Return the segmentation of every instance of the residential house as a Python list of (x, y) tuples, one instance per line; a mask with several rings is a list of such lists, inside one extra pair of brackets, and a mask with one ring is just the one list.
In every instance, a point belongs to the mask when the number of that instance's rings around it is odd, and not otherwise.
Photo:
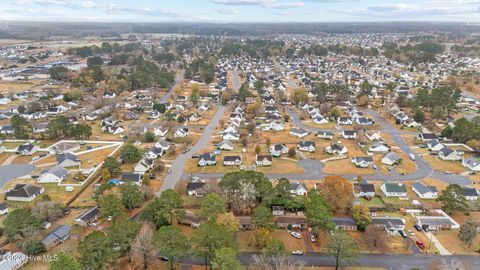
[(436, 140), (438, 139), (436, 135), (435, 134), (425, 133), (421, 133), (417, 135), (417, 139), (422, 140), (420, 141), (427, 142), (432, 140)]
[(121, 177), (121, 183), (130, 183), (135, 184), (139, 186), (142, 185), (143, 178), (144, 174), (142, 173), (123, 173)]
[(340, 117), (337, 119), (337, 123), (341, 125), (352, 125), (353, 123), (352, 119), (348, 117)]
[(360, 118), (356, 118), (355, 120), (358, 125), (366, 126), (367, 125), (371, 125), (375, 123), (370, 119), (365, 117), (358, 117)]
[(320, 131), (317, 133), (317, 137), (324, 139), (327, 139), (332, 140), (334, 137), (334, 132), (328, 131)]
[(357, 225), (354, 219), (349, 217), (333, 217), (332, 220), (334, 222), (336, 230), (355, 231), (357, 230)]
[(448, 161), (458, 161), (462, 159), (462, 157), (459, 153), (458, 151), (450, 149), (451, 148), (445, 147), (438, 152), (438, 157), (443, 160)]
[(33, 155), (38, 149), (39, 147), (30, 143), (25, 143), (27, 144), (23, 144), (17, 147), (16, 152), (17, 154), (27, 156)]
[(430, 230), (435, 229), (435, 230), (459, 228), (460, 227), (458, 224), (454, 223), (450, 217), (446, 216), (416, 216), (416, 224), (422, 228), (427, 228)]
[(242, 156), (224, 156), (223, 163), (224, 166), (240, 166), (242, 163)]
[(382, 163), (390, 166), (398, 164), (401, 160), (400, 156), (396, 153), (395, 152), (391, 152), (387, 154), (381, 159), (381, 161)]
[(390, 147), (386, 144), (381, 142), (375, 142), (370, 146), (368, 151), (372, 153), (386, 153), (390, 151)]
[(472, 201), (477, 201), (478, 199), (478, 193), (476, 189), (474, 188), (464, 187), (463, 190), (463, 194), (466, 199)]
[(428, 149), (433, 152), (437, 152), (446, 147), (437, 140), (438, 139), (434, 139), (429, 141), (428, 141), (426, 145), (427, 145)]
[(377, 132), (366, 132), (365, 135), (366, 136), (368, 140), (373, 141), (382, 141), (382, 138), (380, 132), (376, 131)]
[(290, 193), (297, 196), (306, 196), (308, 191), (307, 190), (306, 186), (302, 183), (296, 182), (292, 182), (291, 185), (290, 189)]
[(306, 228), (308, 224), (308, 222), (307, 218), (303, 215), (289, 215), (285, 216), (276, 216), (276, 223), (278, 228), (283, 229), (291, 228), (298, 229)]
[(100, 214), (100, 210), (98, 206), (96, 206), (84, 212), (74, 220), (77, 225), (86, 227), (91, 225), (89, 224), (91, 224), (96, 222)]
[(342, 133), (342, 137), (346, 139), (352, 140), (357, 138), (357, 131), (349, 130), (344, 130)]
[(433, 199), (437, 198), (438, 194), (437, 188), (434, 186), (427, 186), (420, 182), (417, 182), (412, 185), (412, 189), (420, 198), (425, 199)]
[(256, 165), (259, 166), (268, 166), (272, 165), (272, 156), (268, 155), (256, 155)]
[(480, 163), (479, 159), (474, 157), (471, 157), (467, 159), (463, 159), (462, 164), (463, 166), (472, 171), (476, 172), (480, 171)]
[(33, 123), (32, 126), (32, 131), (35, 135), (36, 134), (46, 133), (48, 129), (48, 122), (44, 122), (42, 123)]
[(401, 218), (389, 217), (372, 217), (372, 224), (377, 227), (381, 227), (385, 229), (389, 234), (393, 235), (397, 234), (399, 230), (404, 230), (405, 228), (405, 220)]
[(283, 154), (284, 154), (288, 153), (288, 149), (286, 145), (284, 144), (272, 144), (274, 145), (270, 145), (269, 150), (270, 154), (275, 157), (279, 157)]
[(185, 127), (180, 127), (182, 128), (177, 129), (174, 134), (174, 137), (185, 137), (189, 135), (189, 129)]
[(204, 182), (189, 182), (187, 185), (187, 192), (188, 196), (203, 197), (205, 194), (204, 188), (205, 184)]
[(407, 196), (407, 192), (405, 184), (401, 183), (382, 183), (380, 187), (381, 191), (385, 194), (386, 197), (405, 197)]
[(231, 132), (233, 133), (227, 132), (229, 133), (223, 133), (222, 139), (225, 140), (235, 141), (239, 141), (240, 139), (240, 135), (239, 133), (235, 133)]
[(366, 180), (362, 180), (361, 183), (358, 183), (354, 184), (354, 194), (356, 198), (362, 197), (373, 198), (375, 195), (375, 185), (373, 184), (368, 183)]
[(189, 211), (185, 211), (184, 215), (178, 221), (179, 224), (190, 226), (192, 228), (196, 228), (201, 225), (202, 221), (202, 218), (199, 216)]
[(320, 116), (313, 118), (313, 122), (317, 124), (327, 124), (328, 122), (329, 121), (325, 118)]
[(169, 130), (167, 127), (155, 127), (153, 131), (153, 132), (155, 135), (156, 136), (165, 137)]
[(38, 180), (39, 183), (59, 183), (66, 179), (68, 175), (69, 171), (63, 167), (59, 165), (57, 165), (47, 170), (43, 171)]
[(251, 216), (236, 216), (237, 219), (240, 225), (240, 229), (243, 230), (252, 230), (254, 227)]
[(333, 143), (326, 147), (325, 150), (328, 154), (344, 155), (347, 154), (348, 150), (347, 149), (341, 142), (336, 142), (338, 143)]
[(272, 214), (275, 216), (280, 216), (285, 215), (285, 207), (283, 206), (272, 206)]
[(226, 150), (230, 151), (234, 149), (234, 144), (231, 142), (227, 140), (224, 140), (220, 142), (217, 147), (218, 147), (218, 149), (222, 150)]
[(213, 153), (206, 153), (199, 155), (198, 162), (198, 166), (203, 167), (207, 166), (211, 166), (216, 165), (216, 155)]
[(297, 137), (302, 138), (308, 135), (309, 133), (308, 131), (301, 128), (292, 128), (290, 131), (290, 135), (296, 136)]
[(72, 167), (77, 167), (81, 165), (81, 162), (79, 158), (75, 155), (71, 153), (63, 153), (65, 154), (61, 154), (57, 155), (57, 165), (58, 165), (65, 168)]
[(47, 250), (57, 245), (58, 244), (62, 243), (67, 240), (70, 236), (71, 227), (67, 225), (60, 225), (55, 229), (53, 230), (43, 238), (42, 242), (46, 248)]
[(145, 173), (154, 167), (154, 160), (146, 158), (142, 158), (134, 167), (134, 172), (139, 174), (143, 174)]
[(316, 149), (315, 142), (311, 141), (300, 141), (298, 145), (298, 149), (301, 151), (313, 153)]
[(9, 189), (5, 194), (5, 196), (6, 200), (13, 201), (31, 201), (33, 200), (44, 192), (44, 188), (45, 187), (28, 184), (16, 184), (13, 188)]
[(366, 157), (353, 157), (350, 161), (358, 167), (363, 168), (368, 168), (366, 167), (374, 165), (373, 158), (369, 156), (364, 156)]

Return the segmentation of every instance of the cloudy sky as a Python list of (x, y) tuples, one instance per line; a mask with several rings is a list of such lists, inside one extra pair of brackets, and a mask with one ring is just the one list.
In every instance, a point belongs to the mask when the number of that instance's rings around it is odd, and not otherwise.
[(0, 0), (0, 20), (76, 21), (169, 22), (306, 22), (381, 21), (447, 21), (480, 22), (480, 0), (406, 0), (402, 1), (380, 0)]

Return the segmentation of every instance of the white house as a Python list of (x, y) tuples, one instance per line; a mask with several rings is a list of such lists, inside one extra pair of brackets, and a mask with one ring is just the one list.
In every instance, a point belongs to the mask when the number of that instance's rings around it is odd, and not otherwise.
[(358, 167), (362, 168), (366, 168), (374, 164), (373, 159), (373, 158), (369, 156), (364, 156), (366, 157), (353, 157), (350, 161)]
[(346, 139), (356, 139), (357, 137), (357, 131), (349, 130), (344, 130), (342, 133), (342, 137)]
[(407, 192), (405, 184), (401, 183), (382, 183), (380, 187), (381, 191), (388, 197), (405, 197), (407, 196)]
[(427, 146), (430, 151), (437, 152), (446, 147), (437, 140), (438, 139), (434, 139), (427, 142)]
[(226, 150), (230, 151), (234, 149), (234, 144), (231, 142), (227, 140), (225, 140), (221, 141), (218, 145), (218, 149), (222, 150)]
[(311, 141), (300, 141), (298, 145), (298, 149), (301, 151), (313, 153), (316, 149), (315, 142)]
[(225, 156), (223, 160), (223, 165), (226, 166), (240, 166), (242, 163), (242, 156)]
[(385, 153), (389, 152), (390, 148), (389, 146), (384, 143), (380, 142), (375, 142), (370, 146), (368, 151), (374, 153)]
[(222, 137), (223, 140), (238, 141), (240, 140), (240, 134), (236, 133), (224, 133)]
[(206, 153), (199, 155), (198, 162), (198, 166), (203, 167), (207, 166), (211, 166), (216, 165), (216, 157), (214, 153)]
[(174, 134), (174, 137), (185, 137), (189, 135), (189, 129), (185, 127), (184, 127), (177, 129)]
[(365, 135), (366, 136), (368, 140), (373, 141), (381, 141), (382, 139), (380, 132), (376, 131), (377, 132), (366, 132)]
[(272, 165), (272, 156), (268, 155), (256, 155), (256, 165), (259, 166), (268, 166)]
[(472, 201), (477, 201), (478, 199), (478, 193), (476, 189), (474, 188), (464, 187), (463, 190), (464, 195), (465, 199)]
[(381, 160), (382, 163), (390, 166), (399, 163), (401, 159), (399, 155), (394, 152), (389, 152), (391, 153), (386, 154)]
[(269, 146), (269, 151), (272, 156), (279, 157), (283, 154), (284, 154), (288, 153), (288, 149), (286, 145), (284, 144), (274, 144)]
[(443, 147), (438, 153), (438, 157), (443, 160), (450, 161), (458, 161), (462, 159), (462, 156), (455, 150), (453, 150), (447, 147)]
[(14, 187), (6, 192), (5, 195), (6, 200), (13, 201), (31, 201), (33, 200), (44, 192), (44, 188), (45, 187), (28, 184), (16, 184), (15, 187)]
[(308, 191), (305, 185), (298, 182), (293, 182), (292, 184), (291, 182), (290, 193), (297, 196), (306, 196)]
[(337, 143), (333, 143), (326, 147), (325, 150), (327, 153), (332, 154), (341, 155), (345, 155), (348, 151), (346, 147), (342, 144), (339, 142)]
[(438, 194), (437, 188), (434, 186), (427, 186), (422, 183), (418, 182), (417, 182), (412, 185), (412, 189), (420, 198), (425, 199), (433, 199), (437, 198)]
[(472, 171), (476, 171), (474, 172), (480, 171), (480, 162), (477, 158), (471, 157), (467, 159), (465, 159), (462, 161), (462, 165)]
[(308, 131), (301, 128), (292, 128), (290, 132), (290, 135), (296, 136), (297, 137), (302, 138), (308, 135), (309, 133)]
[(59, 165), (57, 165), (43, 172), (42, 173), (38, 179), (39, 184), (40, 183), (59, 183), (66, 179), (68, 175), (68, 170), (63, 167)]

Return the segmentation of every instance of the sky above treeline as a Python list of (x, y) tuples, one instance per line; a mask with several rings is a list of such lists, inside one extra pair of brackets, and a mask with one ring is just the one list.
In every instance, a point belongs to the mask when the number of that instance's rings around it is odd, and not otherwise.
[(0, 0), (0, 20), (45, 21), (80, 21), (103, 22), (226, 22), (232, 23), (253, 22), (371, 22), (394, 21), (440, 21), (463, 22), (480, 22), (480, 0), (409, 0), (402, 1), (380, 0), (86, 0)]

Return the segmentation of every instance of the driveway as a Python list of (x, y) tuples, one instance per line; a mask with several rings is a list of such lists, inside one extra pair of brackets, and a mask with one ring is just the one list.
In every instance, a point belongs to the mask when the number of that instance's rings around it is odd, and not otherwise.
[(2, 187), (7, 183), (12, 180), (16, 178), (22, 177), (30, 174), (35, 169), (34, 165), (30, 164), (13, 164), (11, 165), (4, 165), (0, 166), (0, 187)]
[(214, 132), (226, 110), (226, 107), (222, 105), (219, 105), (215, 114), (207, 126), (206, 126), (202, 135), (198, 141), (195, 144), (187, 153), (181, 154), (174, 160), (170, 169), (171, 173), (166, 176), (163, 184), (160, 191), (156, 194), (157, 196), (162, 192), (169, 189), (174, 189), (176, 185), (182, 178), (184, 165), (190, 159), (192, 155), (201, 150), (206, 148)]

